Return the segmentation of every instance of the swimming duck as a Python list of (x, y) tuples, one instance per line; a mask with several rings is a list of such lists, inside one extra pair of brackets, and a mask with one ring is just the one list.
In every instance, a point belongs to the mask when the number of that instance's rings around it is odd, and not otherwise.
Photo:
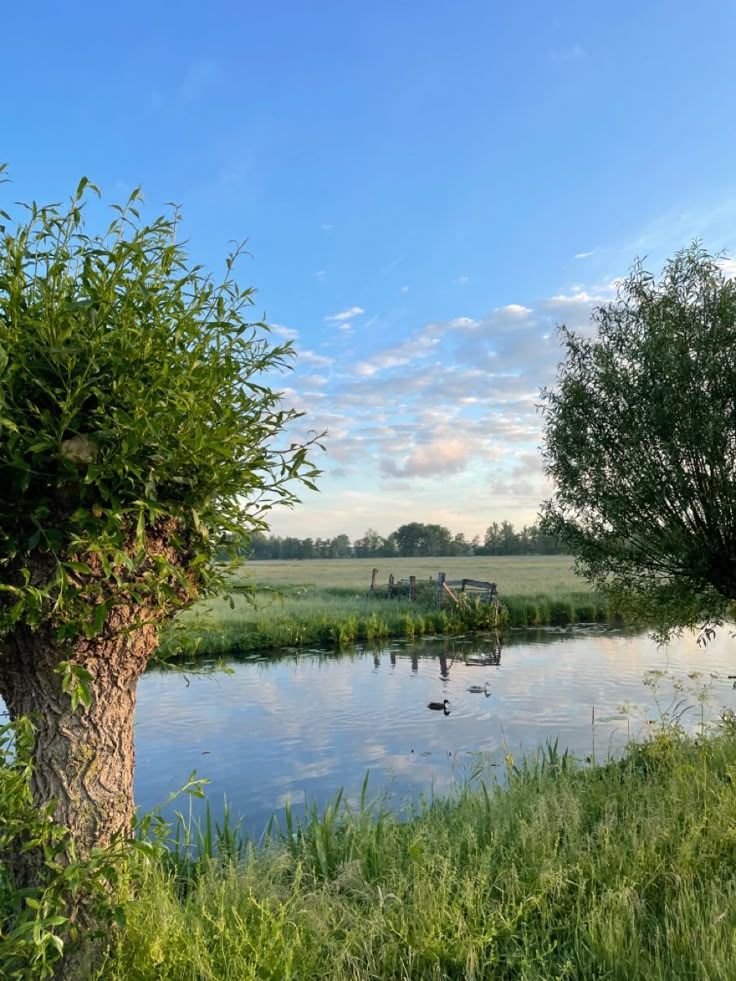
[(491, 693), (489, 690), (489, 686), (487, 682), (484, 686), (476, 685), (472, 685), (466, 690), (471, 693), (483, 693), (487, 697), (489, 697)]
[(432, 702), (428, 703), (428, 709), (443, 711), (447, 712), (448, 710), (449, 702), (446, 698), (443, 702)]

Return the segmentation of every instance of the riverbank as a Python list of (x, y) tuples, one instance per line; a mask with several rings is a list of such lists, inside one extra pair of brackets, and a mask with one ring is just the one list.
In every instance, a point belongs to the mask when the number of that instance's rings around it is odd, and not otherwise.
[(205, 978), (444, 979), (519, 978), (616, 979), (732, 978), (736, 943), (736, 849), (734, 845), (736, 738), (732, 729), (706, 740), (685, 739), (675, 728), (660, 732), (649, 743), (631, 746), (623, 759), (600, 767), (582, 766), (552, 748), (525, 762), (508, 761), (507, 781), (502, 785), (483, 771), (455, 797), (426, 803), (402, 819), (362, 800), (349, 811), (333, 807), (255, 848), (240, 840), (232, 826), (220, 832), (221, 858), (210, 858), (218, 833), (203, 828), (200, 860), (187, 860), (181, 849), (172, 860), (141, 865), (136, 896), (102, 976), (117, 981)]
[[(338, 646), (387, 638), (453, 634), (498, 627), (559, 626), (583, 622), (605, 622), (612, 617), (605, 597), (586, 588), (586, 583), (574, 574), (569, 556), (522, 556), (461, 559), (404, 559), (385, 566), (385, 577), (392, 571), (397, 580), (410, 574), (418, 576), (420, 599), (416, 602), (369, 593), (372, 560), (328, 560), (250, 563), (233, 577), (231, 599), (217, 599), (197, 606), (180, 617), (164, 636), (161, 652), (166, 656), (213, 656), (287, 647)], [(500, 620), (494, 608), (471, 602), (456, 606), (448, 599), (442, 610), (435, 607), (435, 593), (429, 582), (429, 570), (444, 563), (448, 577), (471, 576), (498, 582), (501, 606)]]
[(508, 627), (545, 626), (563, 626), (574, 623), (605, 622), (611, 617), (607, 602), (599, 593), (580, 592), (552, 595), (504, 595), (498, 616), (495, 606), (471, 601), (457, 606), (450, 603), (438, 610), (432, 602), (377, 598), (338, 587), (299, 586), (285, 584), (266, 588), (259, 587), (247, 595), (235, 591), (231, 602), (220, 598), (182, 615), (163, 637), (162, 647), (163, 656), (216, 656), (288, 647), (339, 646), (394, 637), (412, 638), (429, 635), (446, 635)]

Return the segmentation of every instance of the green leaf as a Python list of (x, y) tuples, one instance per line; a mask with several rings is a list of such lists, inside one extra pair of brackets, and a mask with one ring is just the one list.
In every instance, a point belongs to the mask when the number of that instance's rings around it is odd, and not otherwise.
[(93, 620), (93, 627), (95, 635), (100, 633), (105, 623), (108, 612), (107, 606), (104, 602), (98, 604), (95, 608)]
[(89, 575), (92, 575), (92, 570), (87, 563), (75, 561), (69, 561), (63, 564), (65, 567), (70, 569), (73, 571)]

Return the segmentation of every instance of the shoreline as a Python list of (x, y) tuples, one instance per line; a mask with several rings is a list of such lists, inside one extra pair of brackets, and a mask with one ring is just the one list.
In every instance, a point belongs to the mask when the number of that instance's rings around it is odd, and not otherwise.
[(263, 587), (258, 584), (252, 598), (234, 594), (232, 607), (224, 600), (215, 600), (203, 611), (194, 610), (181, 617), (163, 635), (161, 649), (163, 657), (222, 656), (228, 653), (248, 654), (256, 651), (309, 646), (341, 647), (378, 640), (411, 639), (423, 636), (503, 631), (515, 628), (564, 627), (582, 623), (604, 623), (623, 625), (612, 614), (606, 598), (598, 593), (579, 591), (564, 594), (508, 595), (499, 597), (502, 611), (499, 622), (492, 605), (472, 602), (458, 607), (448, 606), (438, 609), (428, 603), (398, 599), (383, 599), (332, 586), (299, 586)]

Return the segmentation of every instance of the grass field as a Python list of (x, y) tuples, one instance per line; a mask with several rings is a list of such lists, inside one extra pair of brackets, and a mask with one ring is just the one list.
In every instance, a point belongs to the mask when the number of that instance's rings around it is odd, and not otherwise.
[[(511, 627), (605, 620), (609, 615), (604, 597), (586, 590), (586, 583), (574, 575), (570, 558), (558, 556), (403, 559), (379, 564), (370, 559), (255, 562), (245, 565), (232, 576), (232, 600), (217, 599), (198, 606), (181, 616), (165, 636), (161, 646), (163, 654), (220, 655), (283, 647), (344, 645), (396, 636), (411, 637), (429, 634), (450, 634), (496, 627), (495, 610), (471, 604), (458, 608), (448, 602), (442, 610), (435, 609), (435, 594), (428, 581), (442, 570), (449, 579), (471, 578), (496, 582), (504, 609), (503, 623)], [(417, 576), (418, 584), (427, 583), (421, 602), (369, 594), (372, 567), (379, 568), (378, 583), (384, 585), (392, 572), (396, 580)]]
[(568, 556), (475, 556), (446, 558), (432, 557), (389, 559), (353, 559), (282, 561), (262, 561), (247, 563), (242, 568), (242, 574), (263, 585), (286, 584), (303, 584), (352, 588), (366, 592), (370, 585), (372, 568), (379, 568), (378, 582), (385, 584), (392, 572), (396, 580), (405, 579), (412, 575), (425, 579), (436, 578), (438, 572), (445, 572), (448, 579), (471, 578), (496, 582), (500, 594), (527, 595), (547, 594), (552, 595), (589, 589), (586, 582), (575, 575), (572, 568), (572, 559)]

